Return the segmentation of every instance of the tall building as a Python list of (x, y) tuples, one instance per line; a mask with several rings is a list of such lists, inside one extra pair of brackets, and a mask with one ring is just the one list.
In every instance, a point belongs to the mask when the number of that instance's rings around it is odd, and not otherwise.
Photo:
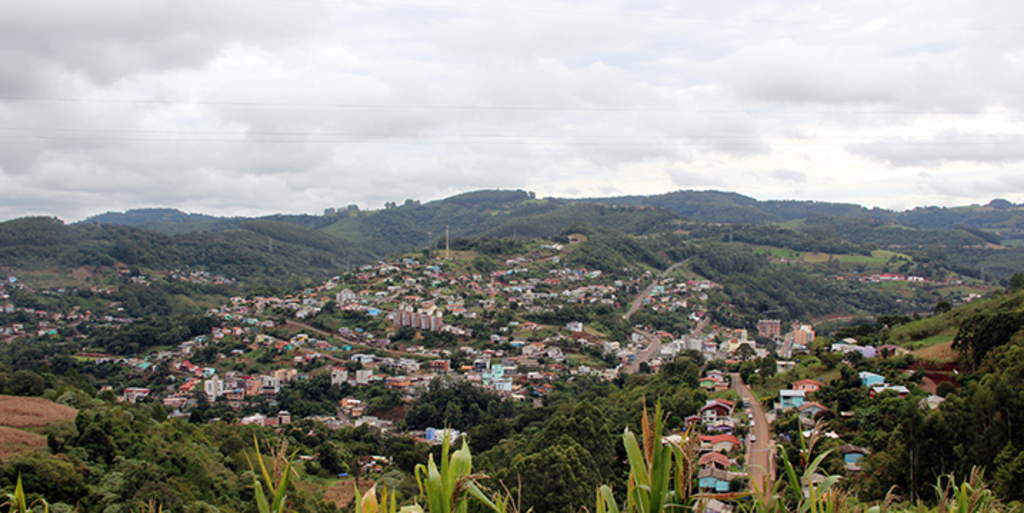
[(815, 340), (815, 333), (811, 325), (800, 325), (794, 329), (794, 344), (806, 346)]
[(210, 402), (216, 401), (217, 398), (224, 393), (224, 384), (222, 380), (220, 380), (218, 376), (214, 375), (204, 382), (204, 390)]
[(758, 330), (759, 336), (769, 338), (778, 338), (782, 336), (781, 329), (781, 321), (777, 319), (763, 319), (758, 321)]
[(348, 377), (348, 371), (343, 367), (338, 367), (336, 366), (331, 368), (331, 385), (341, 385), (347, 383)]

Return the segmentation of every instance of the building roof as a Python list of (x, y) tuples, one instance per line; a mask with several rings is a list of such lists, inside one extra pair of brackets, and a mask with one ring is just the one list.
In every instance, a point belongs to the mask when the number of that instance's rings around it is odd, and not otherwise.
[(868, 449), (857, 446), (850, 444), (843, 444), (838, 451), (842, 454), (858, 453), (868, 455), (873, 453)]
[(821, 387), (824, 383), (820, 381), (812, 380), (808, 379), (804, 379), (792, 383), (792, 386), (795, 387), (799, 385), (812, 385), (817, 387)]
[(731, 463), (728, 457), (723, 454), (715, 452), (711, 452), (702, 456), (699, 461), (699, 465), (703, 466), (707, 464), (718, 464), (722, 466), (727, 468)]
[(739, 444), (740, 442), (738, 438), (731, 434), (722, 434), (718, 435), (705, 435), (700, 437), (701, 442), (706, 442), (712, 444), (716, 444), (722, 442), (730, 442), (735, 444)]
[(804, 411), (812, 408), (816, 408), (820, 410), (828, 410), (828, 408), (817, 402), (809, 402), (803, 404), (796, 409), (799, 411)]

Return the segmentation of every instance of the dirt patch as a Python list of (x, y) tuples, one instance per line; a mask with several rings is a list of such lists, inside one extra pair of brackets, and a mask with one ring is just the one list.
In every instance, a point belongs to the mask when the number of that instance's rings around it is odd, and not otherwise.
[(958, 352), (952, 349), (952, 341), (934, 345), (912, 352), (913, 355), (917, 358), (922, 358), (939, 361), (950, 361), (955, 360), (958, 356)]
[(93, 277), (93, 272), (85, 267), (80, 267), (71, 271), (71, 273), (73, 278), (78, 281), (84, 281), (89, 278)]
[[(352, 479), (344, 479), (325, 491), (324, 496), (325, 501), (333, 503), (337, 508), (343, 508), (349, 505), (355, 496), (355, 489), (353, 485), (356, 481)], [(360, 479), (357, 484), (360, 494), (363, 494), (376, 483), (371, 480)]]
[(6, 427), (0, 427), (0, 459), (6, 458), (15, 454), (26, 451), (38, 449), (46, 446), (46, 437), (12, 428)]
[(55, 420), (74, 420), (78, 410), (36, 397), (23, 397), (0, 395), (0, 426), (4, 426), (16, 428), (23, 428), (42, 427)]
[(399, 405), (399, 406), (386, 410), (373, 413), (379, 418), (394, 422), (398, 422), (404, 419), (407, 413), (405, 405)]

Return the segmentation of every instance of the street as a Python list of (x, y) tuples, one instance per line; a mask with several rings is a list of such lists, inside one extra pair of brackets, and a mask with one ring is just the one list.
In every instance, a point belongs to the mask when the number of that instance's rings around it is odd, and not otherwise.
[(750, 481), (750, 490), (754, 492), (767, 490), (772, 483), (767, 479), (773, 471), (773, 460), (770, 448), (770, 429), (762, 406), (757, 400), (750, 389), (745, 384), (739, 374), (735, 373), (731, 375), (733, 389), (749, 404), (749, 410), (752, 414), (754, 423), (750, 430), (750, 434), (757, 440), (752, 443), (748, 443), (746, 457)]

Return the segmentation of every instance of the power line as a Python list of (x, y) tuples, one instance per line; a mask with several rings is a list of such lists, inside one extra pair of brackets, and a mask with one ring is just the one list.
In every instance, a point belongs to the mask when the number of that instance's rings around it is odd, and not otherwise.
[[(619, 11), (597, 11), (480, 6), (406, 3), (351, 0), (263, 0), (272, 3), (299, 3), (325, 5), (337, 5), (385, 8), (420, 9), (437, 11), (515, 13), (626, 18), (656, 19), (661, 20), (668, 19), (719, 24), (725, 23), (780, 25), (789, 26), (864, 27), (876, 20), (860, 21), (815, 20), (788, 20), (773, 18), (749, 18), (733, 16), (697, 16), (664, 11), (643, 11), (639, 12)], [(928, 25), (921, 24), (916, 25), (887, 23), (875, 26), (875, 29), (945, 31), (961, 30), (972, 31), (1005, 31), (1020, 32), (1021, 27), (993, 26)]]
[(798, 110), (754, 109), (639, 107), (585, 107), (446, 104), (394, 104), (380, 103), (370, 104), (343, 102), (257, 102), (202, 100), (182, 100), (124, 99), (68, 97), (0, 96), (0, 101), (13, 101), (62, 103), (189, 106), (277, 108), (323, 108), (348, 109), (417, 110), (521, 111), (556, 112), (660, 113), (740, 114), (745, 115), (779, 115), (783, 114), (806, 115), (916, 115), (923, 114), (946, 115), (991, 115), (1024, 113), (1024, 110), (1008, 109), (997, 111), (957, 110)]

